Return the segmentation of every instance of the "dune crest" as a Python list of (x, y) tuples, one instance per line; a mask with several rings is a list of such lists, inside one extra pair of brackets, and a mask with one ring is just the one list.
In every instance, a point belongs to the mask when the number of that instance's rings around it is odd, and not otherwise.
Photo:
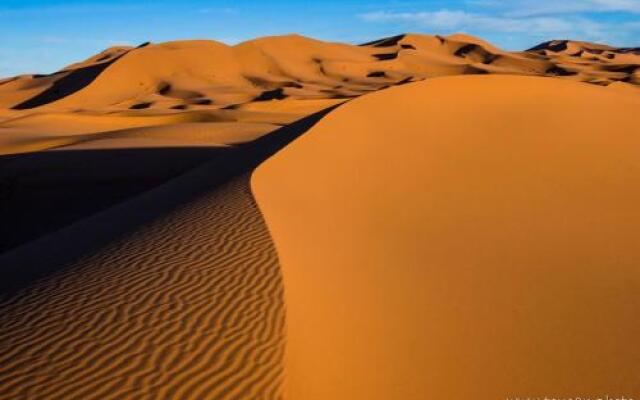
[(286, 392), (291, 399), (488, 399), (545, 395), (563, 397), (609, 393), (632, 397), (640, 394), (635, 367), (640, 351), (634, 340), (639, 333), (637, 294), (640, 290), (638, 214), (640, 167), (636, 150), (640, 144), (637, 96), (596, 86), (561, 80), (511, 76), (464, 76), (433, 79), (364, 96), (336, 110), (297, 141), (262, 164), (252, 176), (252, 188), (276, 245), (282, 266), (287, 307)]
[[(211, 154), (193, 149), (131, 150), (126, 154), (112, 149), (45, 152), (16, 156), (16, 163), (48, 165), (52, 169), (36, 175), (54, 182), (94, 178), (90, 183), (100, 187), (114, 165), (129, 175), (145, 190), (103, 210), (98, 210), (63, 228), (0, 254), (0, 343), (4, 350), (0, 356), (0, 397), (16, 399), (56, 399), (63, 398), (108, 399), (152, 398), (281, 399), (284, 337), (284, 307), (278, 257), (250, 190), (248, 174), (255, 166), (315, 124), (327, 111), (290, 124), (248, 145)], [(150, 170), (160, 174), (174, 174), (178, 162), (195, 164), (180, 174), (147, 188)], [(96, 190), (80, 180), (79, 188), (63, 187), (66, 192), (78, 191), (86, 206), (91, 206)], [(64, 163), (81, 164), (88, 161), (95, 164), (75, 172)], [(51, 193), (44, 192), (37, 197), (48, 204)], [(102, 194), (122, 189), (112, 183)], [(144, 167), (131, 166), (131, 162), (144, 163)]]

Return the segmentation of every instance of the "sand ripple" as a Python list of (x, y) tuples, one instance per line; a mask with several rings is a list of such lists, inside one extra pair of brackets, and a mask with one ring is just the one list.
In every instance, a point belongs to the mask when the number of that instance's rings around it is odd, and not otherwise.
[(0, 305), (0, 399), (271, 399), (280, 398), (282, 367), (284, 308), (281, 278), (276, 254), (269, 235), (249, 189), (247, 177), (240, 177), (110, 246), (77, 262), (64, 272), (50, 277)]

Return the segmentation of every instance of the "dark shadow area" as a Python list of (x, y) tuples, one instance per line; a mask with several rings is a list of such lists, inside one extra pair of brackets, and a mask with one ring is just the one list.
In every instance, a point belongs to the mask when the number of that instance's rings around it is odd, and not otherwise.
[(372, 56), (381, 61), (388, 60), (396, 59), (398, 57), (398, 53), (397, 52), (395, 53), (375, 54)]
[(162, 95), (165, 95), (171, 91), (172, 87), (172, 85), (168, 83), (164, 83), (160, 85), (158, 89), (158, 93)]
[(568, 40), (555, 40), (551, 41), (546, 41), (525, 51), (533, 51), (550, 50), (556, 52), (565, 51), (568, 47)]
[(101, 62), (109, 59), (111, 56), (110, 54), (106, 54), (96, 60), (96, 62)]
[(489, 72), (488, 71), (481, 68), (476, 67), (472, 65), (467, 65), (464, 70), (464, 74), (475, 75), (482, 75), (489, 74)]
[(128, 108), (130, 109), (145, 109), (149, 108), (152, 104), (151, 102), (144, 102), (142, 103), (138, 103), (133, 105)]
[(468, 44), (461, 47), (453, 53), (458, 57), (464, 58), (469, 56), (475, 61), (479, 61), (485, 64), (490, 64), (498, 58), (498, 56), (489, 52), (481, 46), (474, 44)]
[[(246, 75), (243, 77), (253, 85), (253, 86), (261, 88), (270, 90), (280, 88), (290, 87), (299, 89), (303, 87), (303, 85), (297, 82), (293, 81), (281, 82), (283, 81), (273, 81), (265, 79), (260, 77), (256, 77), (248, 75)], [(319, 60), (314, 60), (317, 63), (322, 61)]]
[(281, 88), (277, 88), (277, 89), (265, 91), (263, 92), (258, 96), (253, 99), (253, 101), (265, 101), (277, 99), (278, 101), (287, 97), (284, 93), (284, 90)]
[(383, 71), (374, 71), (367, 74), (367, 77), (384, 78), (386, 77), (386, 73)]
[(395, 85), (403, 85), (409, 83), (411, 83), (413, 81), (413, 77), (411, 76), (409, 76), (395, 83)]
[(35, 79), (50, 77), (51, 77), (69, 72), (66, 70), (60, 70), (62, 71), (57, 71), (52, 73), (46, 74), (34, 74), (31, 76)]
[(201, 98), (203, 99), (196, 99), (191, 102), (191, 104), (198, 105), (209, 105), (213, 104), (213, 101), (211, 99), (205, 98)]
[(364, 46), (383, 47), (391, 47), (397, 45), (397, 43), (401, 40), (407, 35), (403, 34), (400, 34), (402, 35), (398, 35), (390, 37), (384, 38), (369, 42), (358, 45), (360, 46)]
[(82, 89), (87, 86), (92, 82), (107, 68), (127, 53), (126, 52), (109, 61), (77, 69), (56, 81), (51, 87), (35, 96), (13, 107), (13, 109), (20, 110), (34, 108), (40, 106), (59, 100), (72, 94)]
[(453, 54), (458, 57), (463, 57), (470, 53), (478, 48), (478, 46), (474, 44), (468, 44), (461, 47), (457, 50)]
[(36, 239), (161, 184), (207, 161), (221, 153), (221, 148), (190, 148), (118, 149), (109, 150), (49, 151), (0, 157), (0, 221), (0, 253)]
[(300, 89), (303, 88), (303, 85), (299, 83), (291, 81), (292, 82), (287, 82), (283, 84), (283, 87), (288, 87)]
[(617, 50), (617, 52), (625, 54), (628, 53), (637, 54), (635, 55), (640, 55), (640, 47), (631, 47), (627, 48), (621, 48)]
[(503, 56), (495, 54), (488, 53), (484, 56), (484, 60), (482, 62), (485, 64), (491, 64), (495, 61), (501, 58)]
[(545, 74), (555, 76), (570, 76), (578, 74), (576, 72), (567, 70), (558, 66), (553, 66), (545, 71)]
[(640, 70), (640, 66), (632, 64), (620, 64), (618, 65), (607, 65), (603, 66), (603, 70), (612, 72), (616, 72), (628, 74), (630, 75), (635, 73), (639, 68)]
[[(599, 49), (588, 49), (588, 48), (581, 51), (585, 51), (591, 54), (599, 55), (603, 54), (605, 50)], [(579, 53), (573, 54), (574, 56), (578, 56), (580, 55), (580, 51)]]
[[(22, 245), (0, 255), (0, 297), (8, 298), (38, 279), (65, 268), (75, 261), (148, 224), (172, 210), (186, 204), (238, 175), (251, 172), (262, 162), (308, 130), (337, 106), (333, 106), (277, 130), (250, 143), (226, 149), (213, 149), (213, 153), (200, 149), (149, 149), (123, 150), (129, 154), (123, 156), (122, 150), (61, 151), (37, 153), (2, 159), (1, 171), (31, 169), (31, 173), (19, 175), (5, 173), (5, 193), (2, 214), (21, 214), (23, 219), (3, 224), (3, 241), (14, 231), (27, 230), (23, 237), (36, 235), (35, 231), (44, 228), (38, 217), (48, 219), (48, 231), (64, 223), (76, 222), (45, 236)], [(125, 174), (119, 182), (110, 178), (113, 167)], [(74, 177), (85, 185), (74, 186)], [(6, 179), (11, 176), (22, 176), (21, 180)], [(49, 216), (59, 212), (65, 217)], [(173, 175), (180, 175), (162, 183)], [(189, 166), (194, 168), (184, 172)], [(23, 189), (16, 189), (16, 184)]]

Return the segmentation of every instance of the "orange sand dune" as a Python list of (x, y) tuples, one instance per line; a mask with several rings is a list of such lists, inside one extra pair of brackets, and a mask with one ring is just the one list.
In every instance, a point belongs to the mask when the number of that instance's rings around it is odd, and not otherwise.
[[(53, 198), (72, 202), (74, 189), (80, 191), (79, 205), (90, 206), (96, 195), (112, 196), (126, 184), (118, 181), (129, 178), (143, 188), (155, 175), (169, 175), (183, 163), (196, 163), (185, 172), (121, 200), (118, 204), (97, 212), (63, 228), (0, 254), (0, 399), (281, 399), (284, 343), (284, 318), (283, 287), (275, 248), (250, 191), (248, 171), (318, 120), (322, 113), (291, 124), (246, 146), (208, 154), (195, 149), (59, 150), (22, 155), (5, 164), (26, 179), (23, 190), (44, 184), (49, 189), (25, 198), (48, 203), (52, 186), (60, 185), (64, 195)], [(53, 202), (59, 214), (72, 211), (59, 201)], [(30, 207), (15, 205), (16, 212)], [(114, 176), (114, 170), (126, 176)]]
[[(193, 115), (225, 114), (224, 121), (257, 122), (248, 110), (267, 112), (277, 110), (275, 114), (262, 116), (259, 122), (286, 123), (339, 102), (394, 85), (441, 76), (468, 74), (504, 74), (550, 76), (602, 85), (637, 85), (640, 81), (640, 51), (581, 42), (555, 41), (544, 43), (526, 52), (507, 52), (477, 38), (459, 34), (444, 37), (415, 34), (406, 34), (379, 40), (359, 46), (325, 42), (297, 35), (265, 37), (247, 41), (234, 46), (208, 40), (178, 41), (132, 47), (115, 47), (51, 75), (25, 75), (0, 81), (0, 155), (42, 150), (76, 143), (64, 137), (51, 137), (52, 133), (68, 132), (88, 134), (132, 127), (173, 123), (186, 120), (212, 124), (218, 121), (217, 117), (198, 119)], [(134, 140), (125, 140), (115, 146), (146, 145)], [(176, 134), (173, 143), (181, 146), (182, 135)], [(86, 113), (96, 117), (87, 124)], [(136, 118), (112, 118), (123, 114)], [(27, 144), (21, 143), (25, 136), (29, 138)]]
[(472, 36), (404, 34), (358, 45), (325, 42), (297, 35), (258, 38), (232, 46), (204, 39), (111, 48), (50, 75), (22, 75), (0, 81), (0, 399), (432, 399), (502, 399), (512, 396), (640, 396), (636, 337), (640, 336), (638, 212), (640, 165), (637, 157), (640, 96), (640, 50), (573, 41), (550, 41), (523, 52), (508, 52)]
[(278, 250), (283, 271), (287, 309), (286, 392), (291, 399), (502, 399), (512, 396), (640, 396), (637, 362), (640, 352), (635, 340), (640, 334), (638, 294), (640, 290), (640, 242), (638, 238), (640, 181), (638, 96), (556, 79), (502, 76), (471, 76), (434, 79), (365, 96), (339, 108), (297, 141), (261, 165), (252, 177), (252, 187)]

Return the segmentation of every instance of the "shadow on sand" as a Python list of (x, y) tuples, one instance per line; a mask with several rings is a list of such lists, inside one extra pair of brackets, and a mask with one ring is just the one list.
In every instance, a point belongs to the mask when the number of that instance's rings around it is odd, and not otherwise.
[[(237, 176), (251, 171), (268, 158), (305, 132), (337, 106), (333, 106), (288, 125), (252, 142), (227, 149), (152, 149), (69, 151), (62, 150), (7, 157), (0, 160), (4, 177), (1, 217), (3, 218), (2, 243), (12, 243), (19, 246), (0, 255), (0, 297), (7, 298), (36, 280), (64, 268), (81, 257), (106, 245), (110, 242), (149, 223), (170, 211), (195, 199)], [(31, 168), (37, 172), (18, 177), (7, 172), (20, 170)], [(47, 232), (51, 233), (34, 240), (27, 241)], [(7, 217), (11, 222), (4, 225)]]
[(4, 222), (0, 227), (0, 253), (43, 236), (90, 215), (108, 208), (124, 200), (149, 190), (220, 155), (225, 149), (200, 147), (194, 148), (119, 149), (75, 151), (49, 151), (0, 157), (0, 220)]
[(109, 61), (80, 68), (74, 70), (67, 75), (54, 82), (52, 86), (41, 93), (25, 101), (14, 106), (13, 109), (18, 110), (29, 109), (44, 105), (61, 99), (70, 95), (82, 89), (87, 86), (92, 82), (107, 68), (127, 53), (126, 52), (121, 55)]

